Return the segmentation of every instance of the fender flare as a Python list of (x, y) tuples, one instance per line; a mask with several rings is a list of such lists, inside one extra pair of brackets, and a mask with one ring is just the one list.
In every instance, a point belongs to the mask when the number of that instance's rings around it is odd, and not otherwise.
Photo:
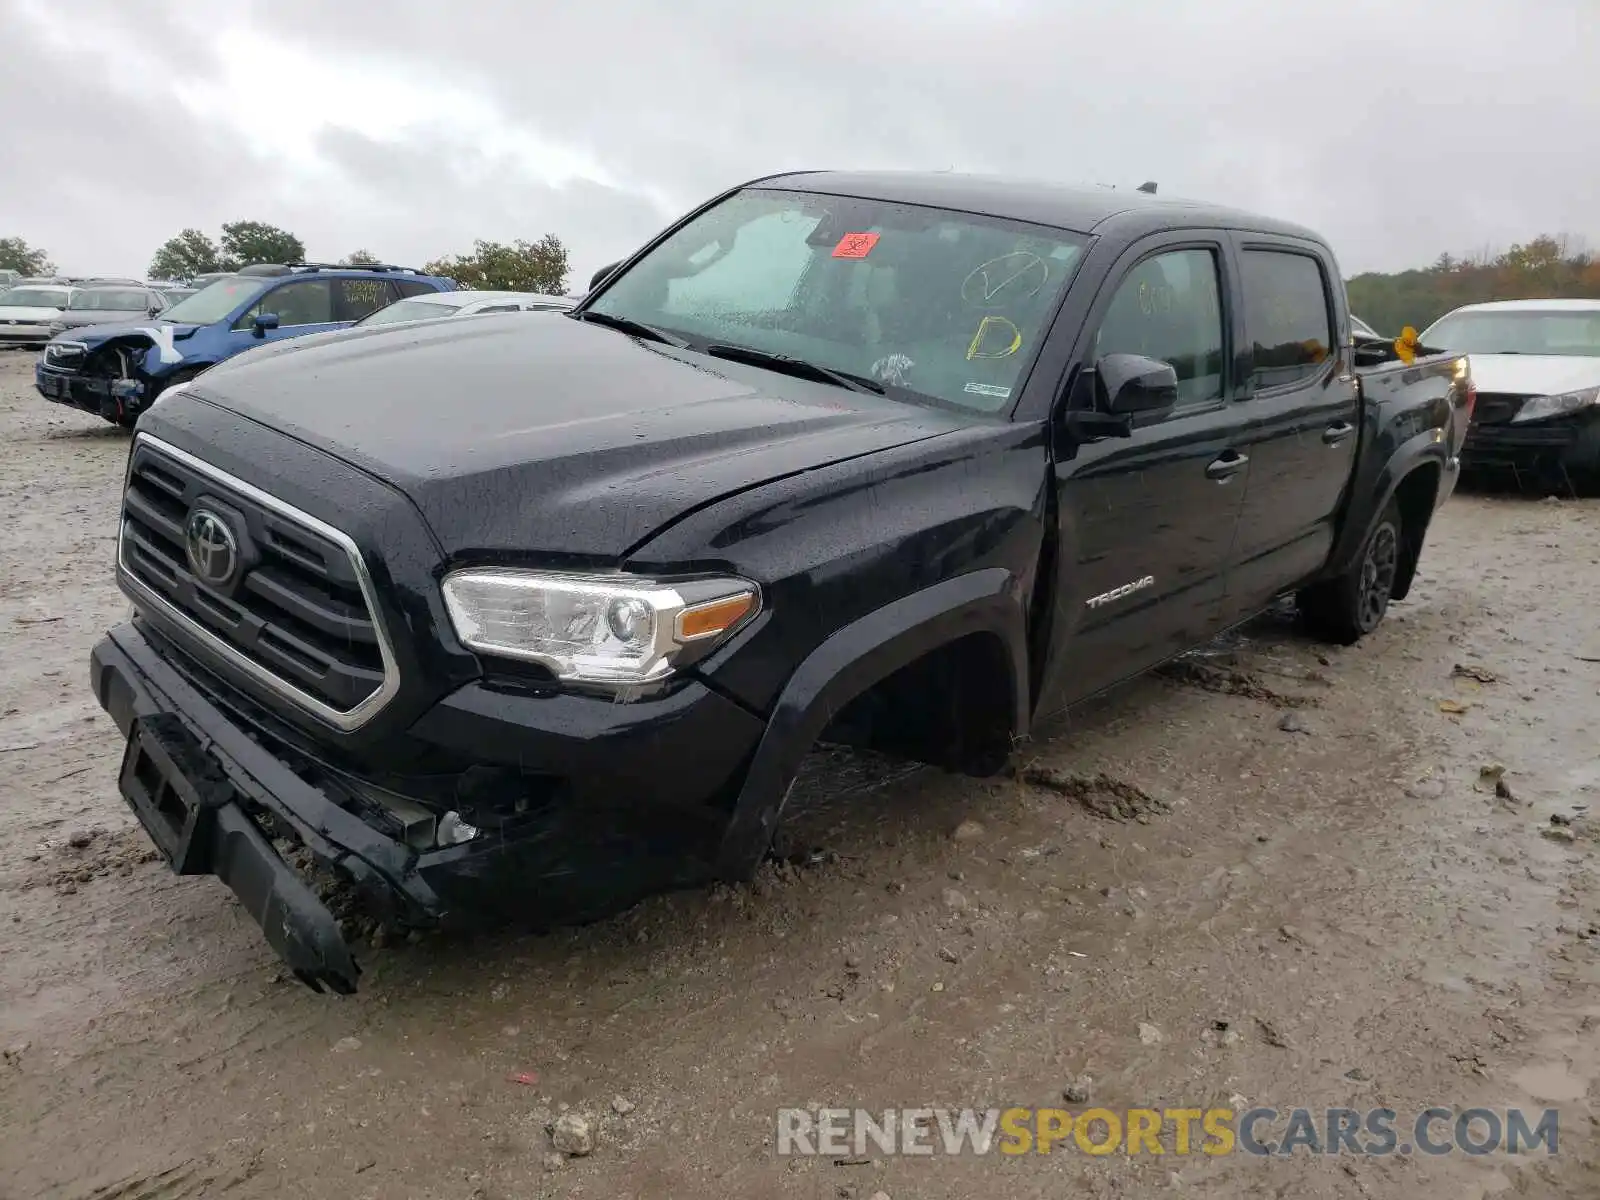
[(1025, 594), (1018, 579), (1002, 567), (993, 567), (960, 575), (891, 602), (835, 632), (805, 658), (780, 694), (749, 766), (715, 859), (718, 876), (730, 880), (748, 879), (759, 866), (777, 828), (788, 793), (801, 762), (834, 715), (855, 697), (930, 651), (974, 633), (994, 633), (1005, 644), (1011, 672), (1011, 726), (1016, 735), (1026, 731), (1030, 708)]
[(1377, 498), (1367, 507), (1352, 505), (1323, 577), (1336, 577), (1353, 568), (1374, 528), (1405, 480), (1420, 468), (1430, 464), (1439, 468), (1441, 481), (1450, 470), (1444, 446), (1437, 440), (1436, 431), (1430, 429), (1416, 434), (1398, 447), (1378, 473), (1375, 485), (1368, 494)]

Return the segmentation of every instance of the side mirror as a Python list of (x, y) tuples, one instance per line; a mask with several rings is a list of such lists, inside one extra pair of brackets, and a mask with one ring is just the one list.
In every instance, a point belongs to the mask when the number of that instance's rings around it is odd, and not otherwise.
[(280, 323), (278, 315), (274, 313), (262, 313), (255, 317), (252, 324), (253, 336), (260, 338), (264, 337), (268, 331), (277, 329)]
[(151, 317), (155, 317), (165, 310), (161, 306), (152, 304), (147, 310), (147, 315)]
[(602, 267), (592, 275), (589, 290), (593, 291), (608, 279), (620, 265), (621, 259)]
[(1096, 391), (1096, 407), (1099, 411), (1115, 415), (1132, 417), (1169, 410), (1176, 405), (1178, 398), (1178, 378), (1175, 370), (1169, 363), (1139, 355), (1125, 354), (1108, 354), (1098, 359), (1095, 365)]

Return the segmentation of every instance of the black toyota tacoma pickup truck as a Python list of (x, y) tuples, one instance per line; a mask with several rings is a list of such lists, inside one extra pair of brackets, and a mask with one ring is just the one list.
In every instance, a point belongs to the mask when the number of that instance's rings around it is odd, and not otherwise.
[(529, 910), (528, 889), (561, 871), (562, 835), (663, 837), (683, 864), (676, 881), (748, 877), (769, 851), (800, 761), (821, 737), (980, 775), (1002, 771), (1017, 740), (1062, 708), (1168, 659), (1294, 592), (1310, 629), (1345, 644), (1370, 631), (1411, 584), (1433, 512), (1453, 489), (1473, 395), (1465, 360), (1443, 355), (1398, 362), (1382, 342), (1355, 343), (1335, 258), (1320, 237), (1282, 222), (1163, 198), (941, 174), (813, 173), (768, 177), (720, 195), (605, 272), (570, 315), (482, 317), (310, 337), (244, 354), (167, 393), (140, 418), (128, 462), (116, 571), (134, 611), (93, 649), (92, 688), (127, 738), (120, 790), (177, 872), (220, 876), (302, 981), (347, 992), (357, 985), (355, 949), (293, 862), (336, 873), (401, 926)]

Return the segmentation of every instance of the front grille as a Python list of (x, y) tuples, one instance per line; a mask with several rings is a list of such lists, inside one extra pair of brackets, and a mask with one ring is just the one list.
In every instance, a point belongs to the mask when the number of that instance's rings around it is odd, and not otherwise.
[(1479, 392), (1473, 412), (1473, 424), (1478, 425), (1495, 425), (1509, 423), (1517, 414), (1529, 396), (1518, 394), (1490, 393)]
[(67, 371), (74, 370), (82, 365), (86, 355), (86, 346), (76, 343), (52, 343), (46, 346), (44, 358), (47, 367)]
[[(397, 684), (393, 661), (374, 611), (359, 553), (344, 535), (247, 484), (143, 434), (131, 452), (118, 560), (129, 577), (208, 645), (270, 687), (342, 728), (355, 728), (385, 703)], [(197, 509), (220, 517), (236, 537), (238, 570), (223, 584), (203, 583), (190, 564), (188, 522)]]
[(1579, 429), (1571, 422), (1554, 422), (1547, 424), (1494, 426), (1469, 429), (1463, 453), (1470, 457), (1524, 450), (1562, 449), (1578, 441)]

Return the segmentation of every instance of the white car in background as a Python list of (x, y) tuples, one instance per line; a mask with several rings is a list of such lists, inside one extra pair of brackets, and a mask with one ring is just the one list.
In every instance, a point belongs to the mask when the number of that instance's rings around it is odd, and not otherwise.
[(1444, 315), (1420, 335), (1423, 347), (1467, 354), (1478, 398), (1462, 457), (1467, 469), (1497, 469), (1570, 488), (1580, 481), (1600, 486), (1600, 299), (1551, 299), (1492, 302), (1465, 306)]
[(68, 286), (43, 284), (25, 284), (0, 292), (0, 346), (42, 346), (52, 335), (50, 325), (61, 318), (76, 290)]
[(358, 328), (448, 317), (468, 316), (510, 311), (566, 311), (576, 303), (576, 299), (564, 296), (522, 292), (458, 290), (453, 292), (431, 292), (421, 295), (403, 298), (373, 312), (355, 323), (351, 328)]

